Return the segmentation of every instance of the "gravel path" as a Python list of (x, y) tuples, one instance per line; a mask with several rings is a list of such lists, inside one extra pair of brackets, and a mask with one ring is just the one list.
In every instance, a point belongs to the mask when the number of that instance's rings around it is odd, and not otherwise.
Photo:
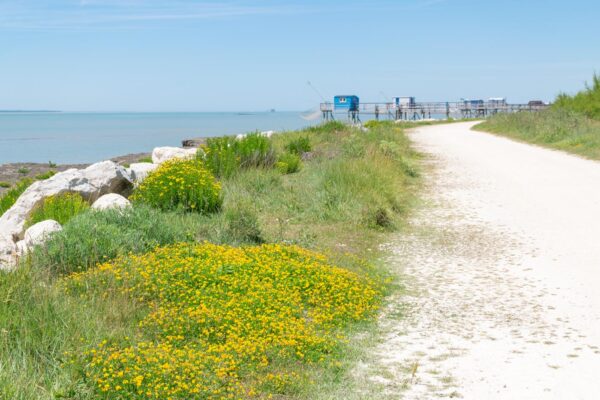
[(412, 222), (410, 233), (389, 244), (392, 256), (389, 261), (403, 278), (407, 291), (394, 299), (380, 321), (384, 335), (371, 359), (360, 364), (354, 372), (365, 391), (361, 398), (426, 399), (441, 398), (490, 399), (600, 399), (600, 163), (470, 130), (472, 122), (416, 128), (411, 135), (418, 149), (427, 155), (426, 203)]

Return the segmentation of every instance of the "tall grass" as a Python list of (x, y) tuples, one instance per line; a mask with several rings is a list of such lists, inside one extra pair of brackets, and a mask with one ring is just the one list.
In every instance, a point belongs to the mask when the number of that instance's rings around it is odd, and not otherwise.
[(516, 139), (574, 153), (592, 159), (600, 159), (600, 79), (599, 75), (594, 75), (592, 84), (573, 96), (561, 94), (557, 97), (551, 108), (537, 113), (524, 112), (511, 114), (499, 114), (476, 126), (475, 129), (504, 135)]
[(600, 119), (600, 76), (594, 74), (591, 86), (587, 85), (585, 89), (572, 96), (563, 93), (558, 96), (555, 101), (553, 107), (556, 109), (566, 110), (582, 114), (590, 118), (596, 119)]
[(203, 157), (207, 166), (215, 176), (223, 178), (228, 178), (236, 174), (238, 171), (251, 168), (267, 168), (272, 167), (275, 163), (277, 158), (270, 138), (264, 136), (257, 132), (246, 135), (242, 138), (226, 137), (209, 138), (204, 148), (206, 154), (198, 157)]
[(499, 114), (476, 126), (475, 129), (503, 135), (519, 140), (541, 145), (556, 149), (571, 152), (592, 159), (600, 159), (600, 121), (594, 120), (570, 110), (555, 107), (541, 112), (524, 112), (513, 114)]

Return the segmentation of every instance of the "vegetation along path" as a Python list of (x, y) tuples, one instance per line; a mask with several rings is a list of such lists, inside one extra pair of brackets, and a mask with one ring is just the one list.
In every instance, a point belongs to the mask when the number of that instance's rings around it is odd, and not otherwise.
[(600, 382), (597, 378), (600, 365), (600, 221), (600, 163), (470, 130), (474, 122), (418, 127), (411, 133), (416, 147), (424, 153), (431, 172), (426, 183), (426, 203), (412, 221), (411, 233), (391, 244), (392, 263), (404, 277), (409, 291), (393, 300), (381, 321), (384, 335), (372, 359), (358, 366), (354, 372), (360, 378), (370, 382), (379, 397), (418, 399), (449, 397), (472, 399), (592, 399), (600, 392)]

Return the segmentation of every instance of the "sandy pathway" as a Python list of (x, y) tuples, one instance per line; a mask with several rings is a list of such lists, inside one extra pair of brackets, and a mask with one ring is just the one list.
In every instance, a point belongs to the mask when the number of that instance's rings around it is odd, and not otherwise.
[(427, 180), (427, 203), (413, 221), (412, 233), (389, 245), (393, 255), (389, 261), (404, 277), (408, 292), (393, 299), (381, 322), (385, 334), (372, 359), (364, 361), (355, 371), (357, 378), (365, 380), (363, 398), (391, 398), (424, 399), (436, 398), (497, 399), (600, 399), (600, 163), (512, 141), (491, 135), (470, 131), (471, 122), (418, 128), (411, 135), (417, 147), (426, 154), (432, 171)]

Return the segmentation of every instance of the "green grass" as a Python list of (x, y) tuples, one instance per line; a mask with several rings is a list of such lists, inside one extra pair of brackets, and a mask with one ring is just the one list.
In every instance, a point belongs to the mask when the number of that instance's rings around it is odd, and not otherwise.
[(44, 180), (48, 179), (56, 174), (56, 171), (54, 170), (49, 170), (47, 171), (39, 174), (35, 176), (35, 179), (38, 180)]
[(45, 198), (41, 204), (34, 208), (26, 223), (27, 227), (46, 220), (54, 220), (63, 225), (67, 223), (72, 218), (90, 208), (90, 206), (78, 193), (65, 193)]
[(565, 94), (560, 94), (555, 101), (553, 107), (556, 109), (560, 109), (582, 114), (593, 119), (600, 119), (600, 76), (595, 74), (593, 77), (591, 86), (587, 85), (585, 89), (572, 96)]
[(559, 108), (553, 108), (539, 112), (524, 112), (512, 114), (500, 114), (492, 117), (475, 127), (474, 129), (502, 135), (515, 139), (573, 153), (591, 159), (600, 159), (600, 121), (594, 120), (575, 112)]
[(526, 112), (496, 115), (477, 125), (474, 129), (507, 136), (519, 140), (573, 153), (587, 158), (600, 160), (600, 76), (594, 75), (592, 85), (572, 96), (561, 93), (550, 108), (536, 113)]
[(271, 139), (264, 136), (257, 132), (251, 133), (240, 139), (231, 136), (208, 138), (205, 146), (203, 146), (205, 153), (199, 152), (197, 156), (203, 158), (207, 166), (216, 177), (223, 178), (229, 178), (238, 173), (239, 171), (251, 168), (270, 168), (275, 164), (277, 157), (272, 145)]
[[(102, 296), (103, 290), (94, 290), (95, 295), (82, 297), (67, 295), (57, 284), (58, 277), (92, 268), (98, 263), (129, 253), (144, 253), (157, 246), (180, 242), (209, 242), (236, 245), (269, 242), (295, 244), (327, 254), (332, 263), (380, 281), (386, 277), (386, 271), (362, 260), (376, 261), (378, 255), (377, 246), (389, 232), (401, 228), (416, 198), (419, 179), (415, 162), (418, 158), (399, 125), (381, 123), (364, 132), (336, 122), (296, 132), (290, 132), (274, 136), (267, 154), (284, 151), (286, 144), (301, 138), (310, 138), (312, 156), (298, 173), (283, 175), (274, 168), (261, 165), (242, 169), (228, 178), (222, 178), (223, 204), (220, 212), (206, 215), (176, 211), (163, 211), (139, 205), (125, 211), (85, 212), (74, 217), (42, 248), (37, 248), (16, 273), (0, 274), (0, 330), (0, 393), (10, 399), (50, 399), (54, 398), (93, 399), (79, 363), (71, 364), (65, 353), (82, 354), (104, 339), (136, 334), (130, 320), (139, 320), (139, 306), (120, 296)], [(281, 398), (313, 399), (320, 388), (332, 389), (343, 383), (352, 357), (360, 354), (363, 342), (353, 340), (344, 351), (331, 355), (339, 362), (326, 369), (297, 364), (296, 368), (309, 374), (319, 385), (313, 385), (305, 381), (293, 393), (281, 394)], [(370, 325), (354, 325), (347, 328), (346, 333), (363, 331)]]
[(300, 171), (302, 164), (301, 160), (299, 155), (294, 153), (283, 153), (278, 157), (278, 161), (276, 163), (276, 167), (278, 171), (284, 174), (296, 173), (296, 172)]
[(11, 183), (4, 181), (0, 181), (0, 188), (8, 188), (12, 186)]
[(19, 197), (33, 182), (33, 179), (25, 178), (18, 182), (10, 189), (3, 194), (0, 198), (0, 217), (16, 202)]

